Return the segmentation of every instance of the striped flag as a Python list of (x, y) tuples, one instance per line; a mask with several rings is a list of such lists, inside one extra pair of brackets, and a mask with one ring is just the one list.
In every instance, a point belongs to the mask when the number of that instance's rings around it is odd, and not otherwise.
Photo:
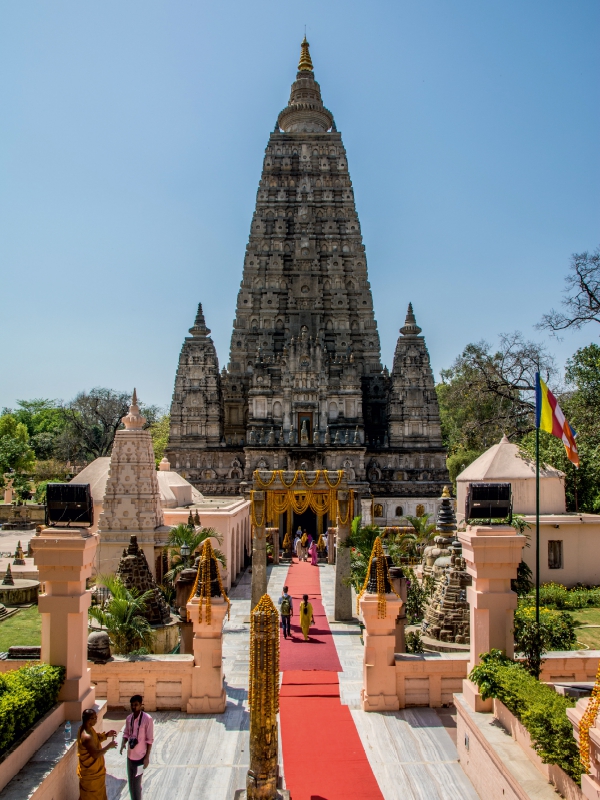
[(556, 399), (538, 373), (536, 373), (536, 427), (550, 433), (561, 440), (565, 446), (567, 457), (577, 468), (579, 465), (579, 458), (576, 441), (576, 433), (566, 419)]

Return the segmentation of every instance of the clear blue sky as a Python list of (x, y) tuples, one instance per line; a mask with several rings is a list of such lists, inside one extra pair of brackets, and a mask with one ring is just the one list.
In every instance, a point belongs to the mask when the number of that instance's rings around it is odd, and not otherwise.
[[(453, 0), (332, 0), (313, 2), (163, 0), (83, 2), (3, 0), (0, 6), (0, 306), (2, 329), (0, 406), (35, 397), (69, 398), (96, 385), (125, 390), (136, 385), (143, 401), (166, 406), (170, 401), (180, 347), (202, 300), (222, 366), (226, 365), (237, 292), (264, 151), (279, 110), (286, 105), (306, 23), (317, 80), (345, 141), (364, 238), (384, 361), (390, 367), (398, 330), (411, 299), (427, 340), (436, 377), (469, 342), (519, 328), (531, 338), (547, 338), (532, 329), (543, 313), (559, 303), (570, 255), (600, 244), (600, 4), (595, 0)], [(549, 342), (559, 361), (600, 335), (599, 326)]]

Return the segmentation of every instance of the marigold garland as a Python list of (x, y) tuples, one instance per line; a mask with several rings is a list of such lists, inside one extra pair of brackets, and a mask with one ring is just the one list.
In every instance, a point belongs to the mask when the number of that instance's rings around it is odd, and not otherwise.
[(349, 523), (351, 515), (351, 511), (353, 507), (353, 490), (349, 490), (349, 495), (346, 513), (344, 519), (339, 513), (339, 501), (338, 504), (338, 525), (346, 525)]
[(262, 517), (260, 523), (257, 519), (256, 515), (255, 502), (254, 498), (255, 492), (251, 490), (251, 516), (252, 524), (256, 527), (262, 527), (265, 525), (267, 513), (267, 504), (265, 503), (263, 507)]
[(322, 553), (326, 548), (326, 546), (323, 535), (321, 532), (317, 544), (317, 550)]
[(360, 593), (357, 597), (357, 614), (359, 611), (359, 602), (365, 593), (367, 589), (371, 571), (372, 558), (377, 557), (377, 585), (378, 607), (378, 618), (385, 619), (386, 613), (386, 576), (392, 592), (400, 599), (400, 597), (394, 589), (389, 578), (389, 569), (386, 556), (383, 549), (381, 538), (377, 536), (374, 543), (370, 557), (366, 575), (364, 583)]
[(590, 766), (590, 752), (589, 733), (591, 728), (594, 727), (600, 706), (600, 664), (599, 666), (591, 696), (585, 711), (581, 719), (579, 727), (579, 742), (580, 758), (583, 768), (585, 774), (589, 774)]
[(260, 726), (268, 727), (274, 724), (279, 708), (279, 615), (269, 595), (264, 594), (251, 613), (249, 682), (248, 698), (251, 716), (258, 714)]
[(188, 602), (189, 604), (195, 596), (200, 581), (200, 591), (198, 607), (198, 621), (202, 623), (202, 606), (204, 601), (206, 607), (206, 624), (211, 624), (211, 563), (214, 562), (220, 591), (228, 606), (227, 612), (229, 620), (231, 603), (227, 595), (222, 583), (220, 571), (210, 539), (206, 539), (204, 543), (196, 577)]
[(325, 469), (320, 469), (315, 471), (315, 479), (312, 483), (307, 480), (306, 474), (306, 470), (294, 470), (291, 482), (287, 483), (284, 478), (285, 471), (281, 469), (271, 471), (269, 481), (264, 481), (259, 472), (267, 472), (267, 470), (255, 470), (253, 476), (257, 485), (262, 489), (269, 489), (278, 478), (285, 488), (292, 488), (301, 479), (305, 486), (311, 489), (315, 487), (322, 477), (330, 489), (336, 489), (340, 484), (344, 475), (344, 470), (337, 470), (337, 479), (333, 483), (329, 477), (329, 471)]
[(289, 531), (286, 531), (283, 541), (283, 547), (284, 551), (288, 551), (292, 548), (292, 543), (291, 536)]

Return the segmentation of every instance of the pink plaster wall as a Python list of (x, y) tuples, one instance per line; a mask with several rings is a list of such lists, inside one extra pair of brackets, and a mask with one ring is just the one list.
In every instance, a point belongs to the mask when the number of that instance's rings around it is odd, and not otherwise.
[(435, 708), (453, 703), (453, 694), (462, 692), (462, 682), (467, 676), (468, 655), (442, 654), (396, 654), (396, 687), (400, 708), (423, 706)]
[(88, 662), (91, 669), (91, 679), (96, 689), (96, 698), (107, 700), (107, 705), (112, 708), (128, 708), (130, 697), (135, 694), (141, 694), (144, 698), (144, 704), (147, 711), (166, 710), (174, 710), (187, 711), (188, 702), (192, 693), (192, 678), (194, 666), (194, 655), (151, 655), (130, 661), (120, 656), (105, 664), (94, 664)]

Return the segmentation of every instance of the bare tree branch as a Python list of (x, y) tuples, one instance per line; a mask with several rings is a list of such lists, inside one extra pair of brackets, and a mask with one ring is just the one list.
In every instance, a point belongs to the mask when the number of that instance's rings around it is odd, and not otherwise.
[(565, 296), (562, 302), (565, 312), (553, 310), (543, 316), (537, 327), (555, 332), (572, 328), (576, 330), (580, 329), (589, 322), (595, 322), (600, 323), (600, 246), (592, 253), (572, 254), (570, 271), (565, 280), (566, 287), (564, 291)]

